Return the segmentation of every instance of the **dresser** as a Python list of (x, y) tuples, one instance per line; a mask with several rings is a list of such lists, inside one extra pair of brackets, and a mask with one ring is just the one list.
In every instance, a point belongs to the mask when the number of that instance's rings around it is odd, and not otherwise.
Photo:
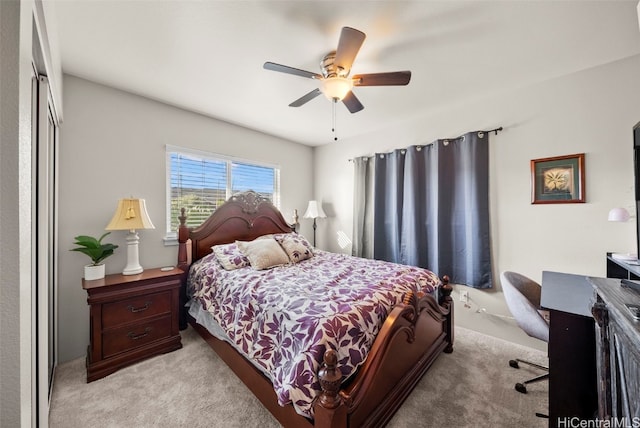
[[(589, 278), (595, 289), (595, 302), (592, 310), (596, 323), (596, 351), (598, 380), (598, 419), (608, 419), (613, 418), (618, 421), (626, 421), (633, 426), (640, 426), (640, 322), (633, 319), (625, 304), (640, 304), (640, 293), (621, 286), (620, 279)], [(628, 273), (625, 277), (632, 276)]]
[(112, 274), (98, 280), (88, 281), (83, 279), (82, 284), (88, 295), (87, 301), (90, 306), (90, 343), (88, 347), (86, 363), (88, 383), (146, 358), (178, 349), (182, 347), (179, 331), (179, 293), (182, 271), (174, 268), (169, 270), (163, 269), (149, 269), (135, 275)]

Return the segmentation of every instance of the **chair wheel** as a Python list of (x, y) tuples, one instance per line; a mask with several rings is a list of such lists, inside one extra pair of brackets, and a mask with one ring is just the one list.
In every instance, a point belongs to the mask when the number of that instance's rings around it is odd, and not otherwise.
[(518, 361), (514, 360), (510, 360), (509, 363), (510, 367), (515, 368), (519, 368), (519, 366)]
[(521, 393), (526, 394), (527, 392), (526, 386), (524, 384), (520, 383), (516, 383), (515, 387), (516, 391), (520, 392)]

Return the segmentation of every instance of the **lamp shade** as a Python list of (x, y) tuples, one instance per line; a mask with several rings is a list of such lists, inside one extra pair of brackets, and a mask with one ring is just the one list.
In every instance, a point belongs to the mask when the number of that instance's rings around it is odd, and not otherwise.
[(302, 216), (305, 218), (326, 218), (326, 215), (322, 209), (321, 205), (318, 204), (316, 200), (313, 200), (309, 201), (308, 206), (304, 215)]
[(609, 211), (608, 217), (608, 221), (617, 222), (625, 222), (629, 220), (630, 219), (630, 215), (628, 211), (624, 208), (618, 207), (619, 208), (614, 208)]
[(342, 100), (351, 90), (353, 86), (353, 82), (352, 79), (340, 77), (332, 77), (321, 80), (321, 90), (326, 97), (331, 100), (335, 99)]
[(115, 213), (106, 228), (106, 230), (128, 230), (151, 229), (155, 228), (150, 219), (146, 209), (145, 200), (143, 199), (120, 199)]

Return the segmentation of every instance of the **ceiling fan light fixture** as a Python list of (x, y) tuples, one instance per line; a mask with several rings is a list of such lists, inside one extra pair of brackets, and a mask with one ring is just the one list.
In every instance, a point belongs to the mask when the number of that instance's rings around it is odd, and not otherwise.
[(353, 87), (353, 83), (352, 79), (348, 78), (340, 77), (329, 77), (331, 78), (326, 78), (321, 81), (321, 90), (326, 97), (330, 100), (343, 100), (346, 95), (350, 92)]
[(403, 86), (408, 84), (411, 78), (411, 72), (407, 70), (403, 71), (360, 74), (349, 77), (353, 63), (366, 37), (365, 33), (350, 27), (343, 27), (340, 34), (337, 49), (326, 54), (320, 62), (321, 74), (267, 61), (262, 67), (266, 69), (312, 79), (319, 81), (318, 87), (289, 104), (290, 107), (299, 107), (316, 98), (322, 93), (332, 102), (335, 110), (336, 102), (341, 100), (350, 113), (357, 113), (365, 108), (352, 91), (353, 86), (363, 87), (368, 86)]

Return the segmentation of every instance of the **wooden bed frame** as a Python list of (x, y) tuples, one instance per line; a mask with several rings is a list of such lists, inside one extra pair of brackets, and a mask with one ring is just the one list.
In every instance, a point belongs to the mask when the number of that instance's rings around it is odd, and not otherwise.
[[(275, 392), (269, 379), (226, 342), (213, 337), (207, 330), (190, 317), (189, 322), (284, 427), (351, 427), (384, 426), (441, 352), (451, 353), (453, 349), (453, 304), (448, 277), (443, 277), (443, 284), (439, 289), (439, 302), (430, 295), (407, 295), (402, 303), (393, 308), (384, 323), (365, 362), (347, 382), (342, 383), (336, 353), (331, 350), (325, 354), (323, 367), (319, 371), (318, 376), (322, 389), (314, 404), (314, 421), (310, 420), (296, 413), (292, 405), (283, 407), (278, 405)], [(275, 206), (255, 192), (250, 191), (234, 195), (199, 227), (192, 229), (186, 227), (184, 209), (180, 218), (178, 265), (184, 272), (181, 296), (183, 303), (186, 298), (186, 278), (190, 264), (210, 253), (213, 245), (228, 243), (238, 240), (249, 241), (266, 234), (294, 231)], [(186, 328), (186, 311), (181, 303), (183, 328)]]

